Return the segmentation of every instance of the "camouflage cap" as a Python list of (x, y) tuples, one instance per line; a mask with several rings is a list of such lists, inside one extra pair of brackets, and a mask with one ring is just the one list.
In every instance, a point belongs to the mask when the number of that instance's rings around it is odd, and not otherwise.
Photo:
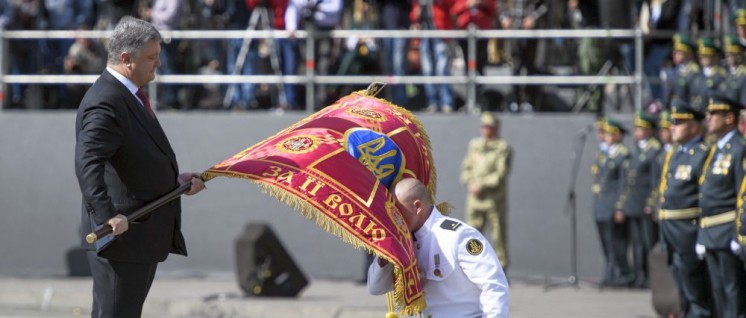
[(492, 112), (483, 112), (480, 118), (481, 124), (483, 126), (488, 126), (495, 127), (499, 126), (500, 122), (498, 118), (496, 118)]

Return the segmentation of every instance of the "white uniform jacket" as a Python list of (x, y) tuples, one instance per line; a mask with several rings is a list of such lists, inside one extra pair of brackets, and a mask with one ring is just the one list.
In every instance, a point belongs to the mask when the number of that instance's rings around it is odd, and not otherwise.
[[(502, 268), (492, 247), (479, 231), (457, 220), (443, 215), (434, 207), (431, 215), (422, 227), (414, 233), (417, 260), (427, 304), (423, 317), (440, 318), (470, 318), (483, 317), (487, 318), (508, 317), (508, 283)], [(388, 264), (381, 268), (377, 259), (369, 266), (367, 286), (370, 294), (381, 295), (393, 289), (393, 264)]]

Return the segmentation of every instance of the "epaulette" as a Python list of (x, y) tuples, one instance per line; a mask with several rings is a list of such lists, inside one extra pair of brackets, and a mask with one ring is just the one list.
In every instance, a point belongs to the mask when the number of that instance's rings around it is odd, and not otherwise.
[(617, 144), (609, 153), (609, 157), (611, 158), (615, 158), (620, 155), (625, 156), (629, 154), (629, 149), (623, 144)]
[(746, 65), (740, 64), (736, 70), (736, 75), (739, 76), (746, 74)]
[(721, 66), (715, 66), (714, 69), (720, 75), (724, 77), (727, 77), (727, 73), (726, 69)]
[(694, 72), (699, 73), (701, 70), (698, 64), (694, 63), (695, 62), (689, 62), (684, 69), (684, 74), (689, 74), (690, 72)]
[(455, 231), (457, 228), (461, 226), (461, 223), (452, 220), (448, 220), (448, 219), (441, 223), (440, 227), (447, 230)]
[(659, 140), (655, 139), (656, 138), (652, 138), (648, 141), (647, 146), (648, 149), (660, 150), (662, 146)]

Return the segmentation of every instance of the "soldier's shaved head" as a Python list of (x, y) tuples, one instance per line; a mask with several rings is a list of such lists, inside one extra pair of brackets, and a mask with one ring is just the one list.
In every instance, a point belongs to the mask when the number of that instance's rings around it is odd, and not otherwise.
[(420, 200), (424, 202), (422, 203), (432, 204), (429, 193), (425, 185), (417, 179), (413, 178), (408, 178), (402, 180), (395, 185), (394, 193), (398, 200), (403, 203), (410, 204), (416, 200)]
[(433, 202), (428, 191), (426, 186), (421, 182), (414, 178), (408, 178), (400, 181), (394, 186), (393, 192), (397, 200), (404, 209), (404, 211), (401, 211), (411, 231), (415, 231), (421, 227), (430, 215), (433, 208)]

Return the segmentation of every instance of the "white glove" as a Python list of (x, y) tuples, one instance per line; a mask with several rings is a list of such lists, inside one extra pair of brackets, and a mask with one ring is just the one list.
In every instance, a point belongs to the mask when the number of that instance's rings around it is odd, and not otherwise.
[(695, 251), (697, 255), (700, 260), (704, 259), (706, 251), (706, 247), (705, 246), (700, 244), (696, 244), (695, 249)]
[(740, 244), (737, 242), (732, 240), (730, 243), (730, 248), (734, 255), (740, 255), (741, 248), (742, 248)]

